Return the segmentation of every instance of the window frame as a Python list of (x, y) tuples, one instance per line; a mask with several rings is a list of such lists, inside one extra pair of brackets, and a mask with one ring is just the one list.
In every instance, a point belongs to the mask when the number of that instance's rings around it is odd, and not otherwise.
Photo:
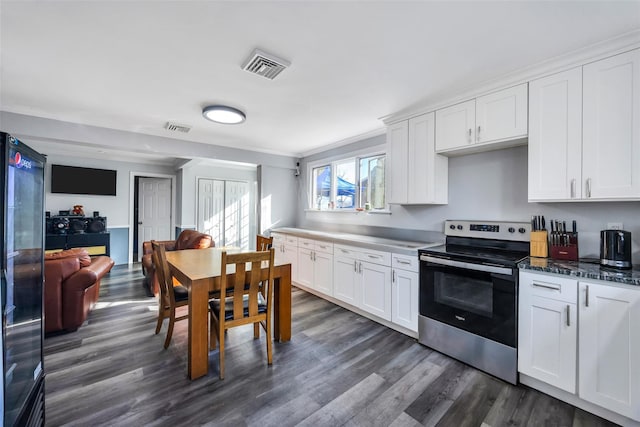
[[(307, 206), (307, 210), (321, 212), (359, 212), (364, 210), (364, 206), (361, 207), (361, 187), (360, 164), (361, 160), (369, 158), (383, 157), (385, 166), (385, 200), (383, 208), (371, 209), (366, 212), (373, 213), (377, 212), (384, 213), (389, 212), (389, 204), (387, 200), (387, 173), (388, 155), (383, 147), (371, 150), (361, 151), (310, 162), (307, 165), (308, 190), (310, 195)], [(354, 199), (354, 206), (349, 208), (337, 208), (337, 165), (349, 162), (350, 160), (355, 168), (356, 184)], [(333, 208), (318, 205), (315, 194), (315, 184), (314, 170), (330, 166), (331, 180), (331, 186), (328, 206), (333, 206)]]

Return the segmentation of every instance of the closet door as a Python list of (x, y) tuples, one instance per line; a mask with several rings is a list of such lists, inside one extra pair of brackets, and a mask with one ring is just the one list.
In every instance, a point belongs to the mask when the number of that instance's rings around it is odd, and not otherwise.
[(248, 183), (236, 181), (225, 181), (225, 198), (224, 221), (224, 245), (237, 247), (248, 249), (250, 245), (249, 236), (251, 211), (250, 210), (250, 196)]
[(216, 246), (220, 246), (224, 245), (223, 236), (224, 225), (225, 187), (225, 181), (200, 178), (198, 181), (198, 209), (197, 230), (211, 235)]

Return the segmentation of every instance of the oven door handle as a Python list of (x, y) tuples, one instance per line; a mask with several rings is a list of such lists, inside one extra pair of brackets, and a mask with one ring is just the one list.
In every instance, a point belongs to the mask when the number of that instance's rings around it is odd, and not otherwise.
[(419, 260), (429, 262), (435, 264), (460, 268), (477, 271), (507, 275), (511, 275), (513, 272), (511, 268), (504, 267), (490, 266), (488, 265), (471, 263), (439, 258), (426, 255), (421, 255)]

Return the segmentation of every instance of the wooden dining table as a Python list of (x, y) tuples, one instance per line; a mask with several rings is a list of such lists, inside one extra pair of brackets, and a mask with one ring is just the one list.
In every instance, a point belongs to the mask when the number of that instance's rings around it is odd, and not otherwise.
[[(219, 248), (215, 248), (182, 250), (166, 252), (166, 257), (172, 275), (188, 289), (189, 323), (188, 328), (188, 360), (187, 375), (192, 380), (208, 374), (208, 354), (209, 350), (208, 339), (208, 310), (209, 292), (214, 292), (220, 290), (221, 262), (221, 254), (225, 250), (229, 253), (239, 253), (240, 249)], [(274, 317), (273, 321), (274, 341), (289, 341), (291, 337), (291, 264), (274, 264)], [(268, 271), (265, 267), (261, 272), (263, 281), (267, 278)]]

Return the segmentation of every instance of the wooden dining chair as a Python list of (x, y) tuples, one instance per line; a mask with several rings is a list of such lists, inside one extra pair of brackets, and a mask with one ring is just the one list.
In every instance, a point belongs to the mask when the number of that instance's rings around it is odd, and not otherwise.
[[(220, 283), (220, 299), (214, 299), (210, 301), (210, 347), (215, 350), (216, 339), (219, 343), (219, 378), (224, 380), (225, 331), (230, 328), (249, 324), (262, 325), (266, 332), (267, 360), (270, 366), (272, 362), (272, 324), (274, 273), (274, 248), (267, 251), (247, 252), (235, 254), (222, 253)], [(235, 273), (227, 274), (227, 268), (231, 265), (235, 267)], [(254, 339), (259, 337), (254, 330)], [(263, 275), (263, 268), (268, 272)], [(264, 287), (264, 297), (262, 292)]]
[[(256, 251), (266, 251), (272, 248), (273, 244), (273, 237), (268, 237), (258, 234), (256, 236)], [(254, 328), (254, 336), (258, 339), (260, 332), (260, 325), (255, 323)], [(265, 296), (263, 287), (261, 287), (263, 296)]]
[(273, 237), (268, 237), (258, 234), (256, 237), (256, 251), (265, 251), (269, 250), (272, 246), (273, 242)]
[(188, 291), (184, 286), (180, 285), (174, 286), (173, 281), (166, 258), (165, 249), (163, 245), (152, 239), (153, 259), (160, 289), (158, 315), (157, 324), (155, 334), (159, 333), (165, 318), (169, 318), (168, 329), (164, 344), (164, 349), (168, 348), (171, 340), (175, 322), (181, 320), (188, 319), (188, 313), (176, 318), (176, 309), (180, 307), (188, 305)]

